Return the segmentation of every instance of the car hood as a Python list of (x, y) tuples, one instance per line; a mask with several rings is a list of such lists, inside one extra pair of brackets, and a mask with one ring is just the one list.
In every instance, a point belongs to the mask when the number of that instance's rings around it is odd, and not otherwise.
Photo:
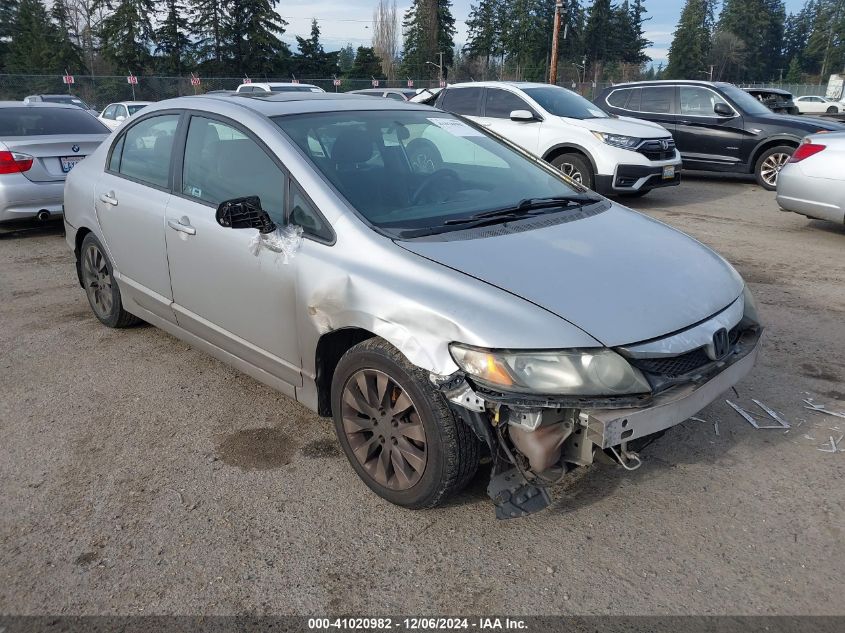
[[(555, 314), (580, 328), (607, 346), (625, 345), (663, 336), (684, 329), (709, 317), (733, 302), (742, 293), (743, 281), (730, 264), (714, 252), (689, 236), (634, 211), (612, 204), (606, 211), (576, 220), (519, 232), (509, 232), (502, 226), (491, 227), (497, 235), (472, 239), (450, 239), (398, 242), (403, 248), (507, 291)], [(477, 230), (490, 234), (490, 228)]]
[(614, 117), (610, 118), (573, 119), (563, 118), (568, 123), (593, 131), (630, 136), (640, 138), (662, 138), (671, 136), (668, 130), (659, 124), (629, 117)]
[(845, 125), (839, 122), (803, 115), (799, 115), (777, 114), (773, 113), (770, 115), (757, 115), (755, 118), (759, 120), (765, 120), (767, 124), (772, 124), (784, 127), (793, 127), (808, 133), (812, 133), (819, 130), (838, 131), (845, 131)]

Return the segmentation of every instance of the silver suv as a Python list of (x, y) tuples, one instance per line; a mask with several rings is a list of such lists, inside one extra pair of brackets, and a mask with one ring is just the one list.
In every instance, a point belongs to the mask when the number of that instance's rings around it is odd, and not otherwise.
[[(738, 273), (720, 256), (686, 235), (592, 193), (540, 160), (487, 133), (482, 127), (426, 106), (348, 95), (286, 94), (237, 101), (225, 96), (184, 97), (148, 106), (70, 173), (65, 194), (67, 241), (76, 256), (78, 275), (96, 318), (109, 327), (124, 327), (145, 320), (225, 361), (334, 421), (339, 441), (357, 475), (378, 495), (411, 509), (437, 505), (472, 479), (484, 451), (494, 462), (489, 490), (501, 518), (538, 511), (550, 502), (545, 488), (605, 450), (631, 469), (638, 463), (631, 442), (685, 421), (744, 377), (755, 363), (761, 331), (753, 300)], [(408, 158), (426, 146), (429, 163), (419, 166)]]

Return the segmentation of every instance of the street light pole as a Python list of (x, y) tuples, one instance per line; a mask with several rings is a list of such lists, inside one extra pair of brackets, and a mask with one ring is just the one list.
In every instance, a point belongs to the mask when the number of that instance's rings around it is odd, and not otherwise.
[(553, 27), (552, 47), (549, 74), (549, 84), (557, 84), (557, 70), (559, 50), (559, 35), (561, 18), (562, 0), (557, 0), (555, 8)]

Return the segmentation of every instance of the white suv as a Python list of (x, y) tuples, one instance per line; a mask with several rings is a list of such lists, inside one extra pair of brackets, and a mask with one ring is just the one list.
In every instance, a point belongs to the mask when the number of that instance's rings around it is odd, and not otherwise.
[(259, 93), (270, 92), (274, 93), (289, 92), (310, 92), (321, 93), (325, 92), (322, 88), (311, 84), (280, 82), (272, 82), (268, 83), (243, 83), (237, 87), (236, 93)]
[(591, 102), (567, 89), (549, 84), (514, 82), (474, 82), (449, 86), (438, 94), (435, 105), (443, 110), (467, 117), (556, 166), (568, 176), (603, 194), (643, 195), (653, 188), (680, 184), (681, 158), (669, 131), (658, 124), (638, 119), (609, 115)]

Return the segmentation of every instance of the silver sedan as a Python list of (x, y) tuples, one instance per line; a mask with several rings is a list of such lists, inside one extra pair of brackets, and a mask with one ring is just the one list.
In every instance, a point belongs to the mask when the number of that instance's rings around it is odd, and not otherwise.
[[(65, 196), (67, 240), (94, 315), (108, 327), (125, 327), (144, 319), (333, 419), (338, 439), (355, 473), (379, 496), (410, 509), (436, 506), (470, 482), (485, 450), (494, 462), (488, 491), (502, 519), (534, 512), (549, 504), (547, 488), (603, 450), (631, 470), (640, 464), (632, 442), (683, 422), (743, 378), (755, 363), (762, 331), (751, 294), (733, 267), (698, 241), (587, 190), (537, 158), (459, 118), (426, 106), (350, 95), (290, 94), (253, 98), (222, 96), (185, 97), (148, 106), (70, 174)], [(435, 169), (418, 169), (408, 157), (424, 150)]]
[(85, 156), (93, 152), (108, 135), (109, 130), (79, 107), (61, 104), (41, 103), (0, 102), (0, 225), (36, 217), (42, 220), (61, 217), (65, 177)]
[(841, 224), (845, 221), (845, 133), (814, 134), (806, 137), (787, 163), (781, 170), (778, 177), (776, 199), (782, 209), (798, 213), (813, 218), (832, 221)]

